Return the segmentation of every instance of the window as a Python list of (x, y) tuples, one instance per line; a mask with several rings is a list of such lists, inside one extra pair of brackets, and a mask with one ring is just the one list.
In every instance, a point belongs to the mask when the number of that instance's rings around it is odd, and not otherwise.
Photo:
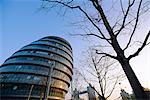
[(36, 80), (40, 80), (40, 78), (35, 76), (33, 79)]
[[(59, 88), (63, 87), (63, 89), (67, 90), (68, 89), (68, 85), (64, 82), (59, 80), (53, 79), (51, 81), (51, 87), (58, 87)], [(61, 86), (62, 87), (60, 87), (60, 86)]]
[(54, 45), (56, 45), (56, 43), (54, 42), (50, 42)]
[(31, 79), (31, 76), (27, 76), (27, 79)]
[(52, 48), (52, 50), (55, 50), (53, 51), (58, 50), (56, 48)]
[(55, 96), (62, 97), (62, 99), (65, 95), (64, 91), (58, 89), (52, 88), (50, 88), (50, 92), (49, 95), (51, 96)]
[(48, 60), (48, 63), (51, 64), (52, 64), (52, 61)]
[(54, 70), (52, 75), (54, 76), (52, 77), (56, 77), (63, 80), (68, 82), (69, 80), (70, 82), (70, 78), (68, 77), (69, 76), (59, 71), (55, 70)]
[(19, 87), (15, 86), (14, 85), (13, 90), (15, 90)]
[(31, 50), (26, 52), (30, 53), (35, 53), (37, 51)]
[(16, 66), (19, 70), (20, 69), (22, 68), (22, 65)]
[[(20, 82), (23, 83), (21, 82), (26, 83), (31, 83), (42, 84), (46, 84), (46, 79), (48, 78), (41, 76), (30, 75), (24, 74), (2, 74), (8, 77), (5, 79), (0, 80), (2, 82)], [(31, 79), (31, 78), (36, 79), (34, 81), (32, 80)], [(38, 80), (39, 79), (39, 81), (35, 81)], [(36, 77), (38, 78), (33, 78)]]
[(36, 51), (36, 53), (42, 54), (46, 54), (47, 55), (49, 53), (41, 51)]
[(47, 54), (51, 57), (53, 57), (55, 55), (51, 53)]

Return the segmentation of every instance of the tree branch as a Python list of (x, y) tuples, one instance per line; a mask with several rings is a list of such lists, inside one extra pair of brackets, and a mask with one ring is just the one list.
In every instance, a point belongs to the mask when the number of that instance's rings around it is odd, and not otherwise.
[(102, 54), (102, 52), (98, 52), (98, 50), (96, 50), (96, 53), (99, 54), (104, 55), (117, 60), (117, 57), (103, 52)]
[(119, 78), (118, 76), (116, 80), (110, 93), (106, 98), (106, 100), (109, 96), (110, 98), (110, 96), (113, 92), (118, 81), (118, 77)]
[(113, 31), (105, 15), (103, 10), (98, 1), (99, 0), (92, 0), (90, 1), (94, 4), (93, 5), (97, 10), (101, 16), (101, 17), (106, 28), (108, 32), (111, 37), (114, 37)]
[(89, 86), (94, 89), (99, 96), (99, 97), (103, 98), (99, 92), (94, 88), (96, 87), (93, 87), (89, 82)]
[(122, 0), (120, 0), (121, 9), (124, 16), (125, 16), (124, 8), (123, 7)]
[[(93, 33), (88, 33), (90, 34), (86, 33), (88, 34), (72, 34), (70, 35), (81, 36), (94, 36), (98, 38), (106, 40), (106, 39), (107, 38), (104, 38), (98, 35)], [(109, 39), (107, 39), (107, 40), (111, 40)]]
[(124, 27), (127, 17), (131, 7), (132, 7), (135, 1), (135, 0), (132, 1), (132, 3), (130, 3), (130, 0), (129, 0), (129, 4), (126, 12), (124, 16), (122, 24), (119, 30), (116, 35), (117, 37), (119, 33), (120, 34), (121, 31)]
[(135, 24), (133, 30), (129, 39), (129, 41), (126, 46), (123, 50), (126, 50), (131, 42), (133, 36), (137, 27), (138, 22), (139, 18), (140, 8), (141, 8), (142, 0), (141, 0), (139, 4), (137, 13), (136, 18)]
[(74, 9), (79, 9), (87, 18), (99, 32), (102, 36), (102, 37), (106, 39), (108, 43), (110, 43), (100, 29), (93, 21), (87, 13), (88, 12), (86, 12), (79, 6), (73, 6), (69, 5), (66, 3), (60, 1), (54, 0), (42, 0), (45, 1), (53, 3), (57, 3), (69, 8)]
[(94, 89), (99, 96), (102, 97), (100, 93), (95, 89), (96, 88), (92, 86), (91, 83), (89, 83), (85, 77), (85, 75), (83, 75), (83, 74), (79, 72), (79, 73), (83, 78), (85, 81), (86, 82), (88, 83), (90, 87)]
[(147, 44), (148, 38), (149, 40), (150, 32), (150, 31), (149, 31), (145, 38), (145, 39), (141, 47), (133, 54), (128, 57), (128, 61), (129, 60), (134, 57), (137, 56), (138, 56), (138, 55), (143, 49)]
[(98, 80), (101, 92), (103, 97), (104, 97), (104, 90), (103, 92), (104, 88), (103, 90), (103, 84), (100, 73), (98, 70), (97, 65), (95, 62), (94, 58), (92, 56), (92, 62), (96, 71), (97, 77), (98, 75)]

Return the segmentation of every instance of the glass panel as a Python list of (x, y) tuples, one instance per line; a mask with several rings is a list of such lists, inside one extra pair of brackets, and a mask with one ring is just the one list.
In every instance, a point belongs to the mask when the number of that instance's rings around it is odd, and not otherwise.
[[(49, 63), (49, 61), (50, 61), (51, 64), (51, 61), (49, 60), (44, 58), (36, 57), (15, 57), (17, 58), (13, 58), (6, 61), (13, 60), (29, 60), (34, 61), (32, 60), (45, 62)], [(69, 61), (62, 57), (57, 55), (54, 55), (53, 59), (55, 59), (71, 67), (72, 67), (72, 65)]]
[(71, 76), (72, 74), (70, 69), (62, 64), (58, 63), (57, 62), (55, 68), (59, 69), (67, 73)]
[[(56, 47), (51, 47), (44, 45), (29, 45), (22, 48), (23, 49), (28, 48), (32, 49), (32, 48), (36, 49), (37, 48), (42, 48), (43, 49), (44, 48), (48, 50), (49, 52), (49, 50), (57, 53), (61, 55), (66, 57), (68, 59), (72, 61), (72, 56), (71, 55), (73, 54), (68, 55), (70, 54), (67, 54), (71, 52), (66, 53), (66, 52), (60, 49), (54, 48)], [(22, 52), (26, 52), (24, 51), (19, 51)], [(19, 53), (18, 51), (17, 53)]]
[(49, 96), (50, 95), (51, 96), (55, 96), (59, 97), (64, 98), (64, 97), (66, 93), (64, 91), (54, 88), (50, 88)]
[(63, 80), (67, 82), (70, 82), (70, 78), (65, 74), (59, 71), (55, 70), (54, 69), (52, 76)]
[(10, 71), (15, 72), (29, 72), (41, 74), (48, 75), (48, 72), (49, 68), (44, 67), (40, 66), (30, 65), (7, 65), (9, 66), (4, 66), (0, 68), (0, 72), (6, 72)]
[[(6, 77), (7, 78), (2, 78), (0, 81), (1, 82), (10, 82), (23, 83), (28, 83), (37, 84), (41, 84), (45, 85), (47, 80), (47, 78), (42, 76), (29, 75), (25, 74), (1, 74), (1, 75)], [(35, 77), (37, 77), (35, 78), (39, 80), (35, 80), (34, 76)]]
[(43, 40), (51, 42), (53, 41), (63, 45), (69, 50), (71, 51), (70, 47), (66, 44), (57, 40), (53, 39), (46, 38), (42, 39)]
[(1, 92), (2, 90), (1, 95), (28, 95), (30, 87), (28, 86), (30, 85), (26, 85), (18, 84), (19, 85), (13, 84), (3, 84), (3, 87), (1, 87)]
[(64, 82), (60, 80), (52, 79), (51, 83), (51, 87), (55, 87), (60, 88), (66, 90), (68, 90), (68, 85)]

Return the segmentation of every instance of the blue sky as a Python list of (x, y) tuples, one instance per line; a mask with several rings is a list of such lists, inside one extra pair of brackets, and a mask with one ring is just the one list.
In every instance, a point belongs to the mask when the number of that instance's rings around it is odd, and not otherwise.
[[(0, 24), (2, 29), (2, 31), (0, 31), (1, 38), (1, 42), (0, 53), (1, 54), (0, 63), (3, 63), (3, 61), (14, 53), (15, 51), (20, 49), (21, 47), (30, 43), (45, 36), (54, 35), (62, 37), (69, 41), (76, 49), (74, 49), (74, 53), (75, 53), (77, 53), (73, 55), (78, 55), (78, 53), (76, 52), (75, 51), (80, 49), (82, 48), (81, 43), (81, 42), (78, 38), (72, 37), (71, 38), (68, 34), (72, 29), (67, 22), (65, 22), (64, 18), (61, 17), (57, 15), (58, 14), (52, 11), (48, 12), (43, 10), (39, 10), (42, 2), (39, 1), (41, 0), (4, 0), (0, 1), (2, 11), (1, 13), (1, 17), (2, 19)], [(80, 41), (80, 46), (79, 44)]]
[[(39, 0), (0, 0), (0, 63), (1, 65), (4, 61), (4, 60), (11, 56), (14, 52), (18, 50), (22, 47), (28, 44), (45, 36), (53, 35), (62, 37), (69, 41), (72, 46), (73, 50), (75, 67), (78, 67), (79, 58), (81, 58), (82, 52), (87, 46), (79, 37), (70, 37), (67, 33), (73, 32), (76, 28), (71, 27), (67, 20), (69, 20), (69, 17), (61, 17), (54, 11), (46, 12), (48, 11), (41, 10), (39, 11), (40, 6), (42, 2)], [(150, 81), (148, 76), (150, 76), (149, 71), (150, 61), (147, 60), (150, 59), (150, 55), (149, 50), (150, 52), (150, 46), (147, 46), (141, 53), (140, 57), (134, 58), (131, 62), (131, 64), (142, 85), (143, 85), (150, 88), (150, 84), (149, 86)], [(149, 27), (148, 25), (150, 21), (149, 19), (143, 27), (144, 28)], [(141, 69), (143, 70), (141, 73)], [(124, 85), (126, 84), (125, 82)]]

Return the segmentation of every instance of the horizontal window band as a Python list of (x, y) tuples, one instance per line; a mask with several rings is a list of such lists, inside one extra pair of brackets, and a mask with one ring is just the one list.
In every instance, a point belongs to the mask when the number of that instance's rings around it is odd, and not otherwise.
[[(44, 67), (48, 68), (52, 65), (50, 65), (45, 62), (40, 63), (36, 61), (20, 60), (18, 61), (5, 62), (1, 67), (0, 65), (0, 68), (4, 66), (13, 65), (23, 65), (21, 64), (26, 65), (35, 65)], [(67, 66), (60, 62), (54, 61), (56, 62), (63, 65), (63, 66), (68, 68), (73, 75), (73, 72), (71, 68)]]
[[(31, 48), (35, 45), (35, 46), (39, 46), (40, 49), (40, 45), (43, 49), (45, 48), (55, 48), (60, 50), (64, 52), (70, 56), (71, 58), (73, 56), (71, 52), (70, 53), (70, 54), (61, 48), (55, 46), (44, 44), (43, 44), (31, 44), (27, 45), (21, 48), (21, 49), (29, 47), (28, 48), (31, 46)], [(44, 48), (44, 46), (45, 46), (45, 47)], [(47, 46), (48, 47), (46, 47), (46, 46)]]
[[(13, 73), (13, 72), (16, 72), (17, 73), (18, 72), (19, 73), (20, 72), (20, 73), (31, 73), (31, 74), (37, 74), (37, 75), (48, 76), (48, 73), (49, 73), (48, 70), (50, 70), (50, 68), (47, 68), (47, 69), (43, 69), (43, 71), (41, 69), (32, 69), (32, 68), (36, 68), (37, 66), (32, 66), (32, 65), (18, 65), (18, 66), (17, 65), (16, 66), (15, 65), (13, 66), (13, 65), (7, 65), (7, 66), (4, 66), (0, 68), (0, 70), (2, 70), (2, 71), (0, 71), (0, 73), (9, 73), (9, 72), (12, 72)], [(71, 78), (72, 74), (70, 74), (60, 69), (55, 67), (53, 68), (54, 70), (58, 71), (66, 75), (70, 78), (70, 80), (72, 80), (72, 77)], [(21, 66), (22, 67), (22, 69), (16, 69), (14, 68), (14, 69), (9, 69), (9, 67), (18, 67), (18, 66)], [(31, 67), (27, 69), (24, 69), (24, 67)], [(6, 67), (4, 70), (1, 69), (2, 68)], [(38, 66), (40, 68), (41, 66)], [(43, 67), (43, 68), (46, 68), (46, 67)], [(8, 67), (8, 69), (6, 69)], [(46, 72), (44, 70), (46, 70)], [(6, 71), (5, 70), (6, 69)], [(44, 72), (45, 72), (45, 73)], [(45, 74), (46, 73), (46, 74)]]
[[(11, 57), (16, 56), (20, 56), (24, 55), (23, 56), (28, 55), (32, 55), (35, 56), (33, 55), (37, 56), (35, 55), (40, 56), (44, 58), (57, 58), (55, 57), (56, 56), (52, 57), (49, 55), (48, 54), (36, 53), (29, 52), (25, 50), (21, 51), (19, 51), (12, 55)], [(69, 60), (69, 59), (64, 56), (54, 52), (48, 52), (62, 58), (66, 60), (70, 63), (74, 63), (73, 62)], [(37, 50), (36, 52), (38, 52)]]
[[(35, 75), (35, 76), (49, 77), (49, 75), (45, 75), (40, 73), (28, 72), (26, 71), (26, 72), (25, 71), (8, 71), (6, 72), (6, 71), (3, 71), (3, 72), (2, 71), (0, 72), (1, 74), (16, 74), (17, 75), (17, 74), (23, 74), (23, 75)], [(61, 70), (53, 69), (57, 71), (59, 71), (67, 76), (71, 79), (66, 81), (67, 83), (69, 83), (68, 81), (71, 81), (72, 79), (71, 76), (68, 76), (69, 75), (63, 72)], [(61, 78), (55, 77), (56, 78), (60, 79)], [(51, 77), (54, 77), (53, 75)], [(62, 79), (62, 80), (64, 80)], [(52, 73), (53, 74), (53, 73)], [(65, 80), (64, 81), (65, 81)]]
[[(7, 59), (4, 61), (6, 61), (13, 58), (24, 57), (32, 57), (45, 59), (50, 60), (57, 60), (58, 61), (63, 63), (64, 62), (64, 64), (66, 64), (63, 60), (62, 62), (61, 59), (60, 59), (56, 57), (49, 57), (47, 54), (47, 56), (40, 54), (33, 54), (27, 53), (29, 54), (23, 54), (17, 55), (13, 55)], [(73, 67), (73, 63), (67, 60), (72, 67)], [(62, 58), (63, 58), (63, 57), (62, 56)], [(64, 57), (64, 59), (65, 59), (65, 58)], [(60, 60), (60, 61), (59, 61), (59, 60)]]
[(68, 43), (65, 39), (65, 42), (63, 38), (63, 41), (62, 38), (50, 36), (49, 37), (45, 37), (38, 40), (40, 40), (44, 39), (55, 40), (62, 42), (65, 44), (67, 44), (72, 50), (72, 48), (69, 42)]
[[(67, 64), (62, 62), (62, 61), (57, 60), (59, 59), (52, 58), (54, 59), (50, 58), (47, 58), (42, 56), (36, 55), (23, 55), (19, 56), (12, 56), (10, 57), (6, 60), (5, 59), (4, 65), (5, 63), (6, 62), (10, 62), (8, 61), (13, 60), (18, 59), (22, 57), (26, 58), (26, 60), (23, 61), (29, 61), (33, 62), (31, 61), (36, 62), (40, 60), (28, 60), (28, 58), (32, 57), (35, 58), (41, 58), (42, 60), (46, 60), (55, 61), (60, 63), (64, 65), (69, 67), (70, 68), (68, 64), (67, 66)], [(73, 68), (73, 64), (71, 63), (70, 62), (71, 68), (72, 69)], [(45, 61), (44, 61), (40, 61), (42, 62), (49, 63)], [(21, 59), (20, 60), (21, 62)], [(16, 61), (17, 61), (18, 60), (16, 60)], [(50, 66), (51, 66), (51, 65), (50, 64)]]
[(45, 39), (47, 40), (38, 40), (31, 43), (32, 44), (45, 44), (51, 46), (55, 46), (66, 51), (71, 52), (72, 55), (72, 50), (67, 46), (63, 44), (58, 42), (59, 41), (49, 40)]

